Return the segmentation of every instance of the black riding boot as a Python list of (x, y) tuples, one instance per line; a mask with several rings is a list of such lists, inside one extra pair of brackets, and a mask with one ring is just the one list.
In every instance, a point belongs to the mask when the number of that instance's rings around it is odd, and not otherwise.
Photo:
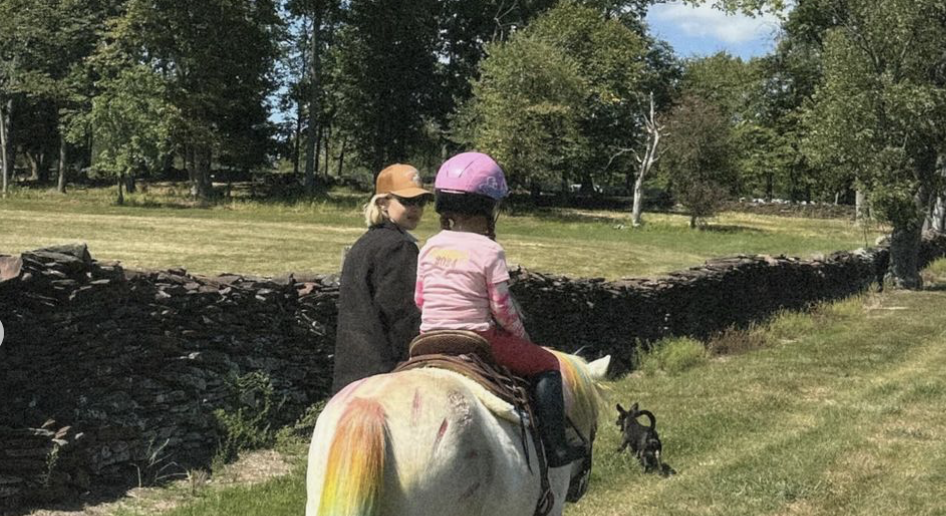
[(547, 371), (534, 376), (535, 392), (535, 410), (538, 421), (540, 435), (546, 451), (546, 456), (549, 467), (561, 467), (586, 456), (586, 449), (582, 446), (573, 446), (568, 444), (565, 433), (565, 416), (562, 377), (559, 371)]

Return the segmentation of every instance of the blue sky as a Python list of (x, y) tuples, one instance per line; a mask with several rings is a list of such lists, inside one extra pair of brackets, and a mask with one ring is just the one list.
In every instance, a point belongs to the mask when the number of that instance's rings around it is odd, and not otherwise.
[(655, 36), (670, 42), (679, 57), (688, 57), (712, 54), (722, 50), (744, 58), (764, 55), (772, 51), (779, 21), (774, 15), (768, 14), (753, 18), (743, 15), (730, 15), (706, 5), (695, 7), (676, 2), (651, 6), (647, 16), (647, 20)]

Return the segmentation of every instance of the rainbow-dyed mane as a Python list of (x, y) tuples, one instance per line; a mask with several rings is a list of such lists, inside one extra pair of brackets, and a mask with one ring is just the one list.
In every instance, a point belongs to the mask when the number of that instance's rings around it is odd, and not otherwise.
[[(527, 463), (515, 414), (473, 382), (453, 372), (435, 369), (419, 369), (371, 377), (346, 387), (331, 400), (319, 418), (310, 447), (308, 462), (306, 516), (460, 516), (488, 514), (532, 514), (540, 493), (538, 478)], [(597, 420), (601, 397), (596, 380), (603, 375), (609, 361), (608, 357), (589, 364), (574, 356), (557, 352), (566, 386), (566, 405), (569, 416), (580, 432), (587, 436)], [(556, 500), (551, 515), (560, 516), (571, 473), (571, 467), (550, 470), (550, 480)], [(530, 441), (528, 450), (534, 464), (534, 447)]]

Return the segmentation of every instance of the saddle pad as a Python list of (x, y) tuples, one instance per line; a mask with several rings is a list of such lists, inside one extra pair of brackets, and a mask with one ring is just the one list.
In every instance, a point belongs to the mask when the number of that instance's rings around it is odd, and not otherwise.
[(396, 367), (395, 372), (419, 368), (436, 368), (448, 370), (458, 373), (472, 380), (500, 399), (527, 413), (531, 412), (529, 391), (524, 380), (511, 374), (507, 368), (486, 361), (476, 354), (466, 354), (458, 356), (439, 354), (429, 354), (414, 357)]
[(518, 424), (524, 420), (522, 418), (529, 417), (525, 414), (520, 414), (512, 404), (503, 400), (473, 380), (459, 373), (449, 370), (431, 367), (425, 368), (423, 373), (437, 379), (449, 380), (458, 379), (462, 381), (476, 399), (482, 403), (497, 418)]

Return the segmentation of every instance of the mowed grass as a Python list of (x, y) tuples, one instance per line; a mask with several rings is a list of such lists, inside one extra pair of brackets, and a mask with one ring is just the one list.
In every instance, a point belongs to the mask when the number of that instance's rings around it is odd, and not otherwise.
[[(312, 200), (292, 202), (261, 201), (239, 198), (202, 207), (187, 201), (184, 186), (163, 184), (150, 187), (147, 192), (127, 195), (127, 206), (114, 205), (114, 188), (73, 189), (66, 195), (34, 190), (19, 190), (0, 202), (0, 253), (12, 254), (49, 245), (80, 241), (88, 243), (92, 256), (101, 261), (119, 261), (130, 268), (159, 268), (182, 267), (197, 274), (241, 273), (273, 276), (289, 273), (330, 273), (339, 271), (341, 252), (365, 231), (360, 206), (367, 200), (364, 194), (342, 191)], [(632, 230), (627, 213), (562, 209), (547, 209), (518, 214), (503, 214), (498, 224), (498, 240), (506, 248), (508, 261), (534, 270), (580, 277), (604, 277), (609, 279), (653, 276), (700, 264), (707, 258), (738, 254), (783, 254), (806, 257), (812, 254), (857, 248), (873, 242), (879, 230), (865, 230), (848, 221), (796, 219), (735, 213), (722, 213), (704, 230), (689, 230), (686, 215), (645, 214), (645, 227)], [(430, 208), (416, 234), (423, 241), (438, 230), (437, 216)]]
[[(611, 400), (601, 421), (590, 492), (578, 504), (566, 506), (566, 516), (730, 515), (944, 515), (946, 504), (946, 315), (946, 260), (940, 260), (924, 273), (932, 286), (923, 292), (871, 293), (817, 308), (810, 314), (786, 313), (753, 330), (765, 346), (746, 353), (712, 358), (676, 374), (634, 374), (606, 385)], [(252, 487), (208, 489), (166, 514), (173, 516), (284, 516), (302, 514), (305, 501), (305, 467), (299, 459), (292, 474)], [(628, 406), (635, 401), (656, 413), (666, 461), (678, 473), (668, 479), (645, 473), (628, 453), (618, 454), (619, 434), (613, 423), (615, 402)], [(157, 513), (153, 506), (121, 510), (120, 515)]]

